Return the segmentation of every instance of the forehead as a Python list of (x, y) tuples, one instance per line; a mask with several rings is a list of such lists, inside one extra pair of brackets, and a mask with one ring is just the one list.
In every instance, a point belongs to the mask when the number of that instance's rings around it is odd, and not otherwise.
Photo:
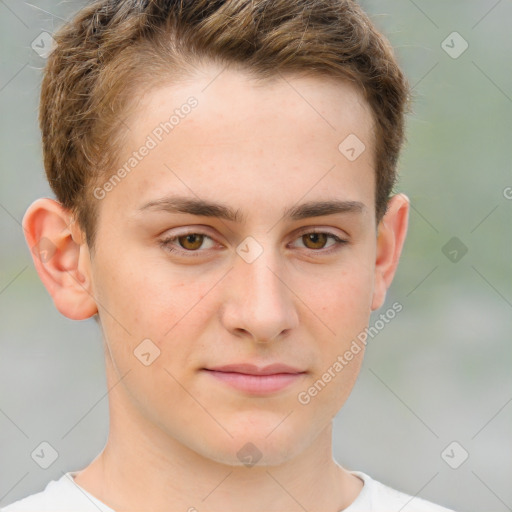
[(222, 68), (210, 62), (199, 68), (196, 74), (176, 83), (169, 82), (149, 89), (132, 112), (130, 127), (136, 122), (135, 131), (130, 132), (135, 139), (139, 127), (148, 130), (154, 123), (168, 120), (174, 111), (179, 112), (191, 97), (199, 104), (190, 115), (180, 116), (180, 121), (172, 128), (176, 134), (178, 126), (193, 123), (205, 130), (212, 129), (220, 140), (225, 135), (232, 141), (237, 134), (241, 136), (254, 129), (255, 123), (265, 123), (269, 138), (276, 134), (274, 128), (284, 128), (284, 132), (296, 136), (298, 130), (311, 137), (329, 133), (338, 137), (350, 129), (364, 139), (373, 138), (373, 118), (370, 106), (363, 96), (361, 88), (353, 82), (329, 76), (279, 73), (267, 78), (257, 78), (240, 69), (230, 67)]
[(247, 206), (253, 200), (265, 197), (272, 203), (284, 201), (288, 206), (307, 194), (332, 196), (336, 188), (344, 200), (361, 200), (365, 190), (373, 189), (374, 176), (373, 153), (374, 141), (373, 120), (369, 106), (356, 86), (346, 81), (323, 77), (280, 75), (268, 80), (255, 80), (242, 71), (211, 66), (183, 82), (161, 86), (146, 93), (125, 123), (131, 128), (118, 167), (124, 167), (126, 175), (109, 195), (109, 201), (121, 200), (135, 210), (145, 203), (173, 193), (217, 200), (220, 192), (223, 201), (240, 210), (240, 195), (245, 195)]

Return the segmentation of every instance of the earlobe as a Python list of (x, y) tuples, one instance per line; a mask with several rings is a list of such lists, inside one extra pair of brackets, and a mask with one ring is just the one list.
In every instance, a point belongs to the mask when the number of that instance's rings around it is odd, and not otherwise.
[(379, 225), (377, 240), (377, 246), (375, 268), (375, 275), (373, 299), (371, 309), (373, 311), (381, 307), (384, 302), (387, 290), (391, 284), (396, 271), (407, 233), (409, 209), (409, 199), (403, 194), (397, 194), (390, 199), (388, 205), (388, 209)]
[(22, 223), (26, 240), (32, 255), (35, 267), (41, 280), (52, 298), (57, 309), (65, 316), (71, 319), (78, 320), (89, 318), (98, 311), (92, 292), (89, 259), (89, 253), (83, 237), (69, 211), (56, 201), (48, 198), (40, 198), (33, 202), (26, 211)]

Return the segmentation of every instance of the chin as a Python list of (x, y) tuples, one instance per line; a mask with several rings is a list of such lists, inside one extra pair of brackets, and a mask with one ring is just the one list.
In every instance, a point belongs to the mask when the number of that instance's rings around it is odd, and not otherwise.
[(248, 425), (239, 425), (237, 429), (232, 425), (228, 429), (233, 437), (226, 435), (211, 436), (207, 435), (203, 436), (204, 442), (200, 449), (200, 454), (216, 462), (230, 466), (245, 467), (279, 466), (296, 457), (310, 445), (316, 436), (310, 431), (300, 429), (298, 425), (291, 421), (287, 424), (288, 419), (279, 424), (285, 415), (277, 421), (262, 421)]
[(278, 466), (283, 464), (297, 456), (302, 451), (293, 444), (293, 440), (279, 446), (264, 439), (253, 439), (246, 437), (245, 439), (233, 440), (230, 445), (222, 448), (217, 446), (205, 451), (203, 455), (215, 462), (230, 466), (252, 468)]

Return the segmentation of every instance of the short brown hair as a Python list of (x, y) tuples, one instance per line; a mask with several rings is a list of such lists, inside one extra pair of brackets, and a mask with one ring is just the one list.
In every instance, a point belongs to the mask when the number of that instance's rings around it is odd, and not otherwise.
[(389, 44), (354, 0), (98, 0), (80, 10), (72, 20), (64, 24), (54, 35), (56, 46), (48, 58), (42, 82), (39, 120), (42, 133), (44, 164), (49, 183), (59, 202), (71, 211), (86, 235), (88, 246), (93, 249), (97, 222), (98, 202), (92, 195), (93, 185), (114, 168), (123, 142), (122, 118), (135, 104), (134, 99), (150, 87), (191, 75), (194, 63), (213, 61), (226, 65), (234, 65), (261, 79), (277, 77), (279, 73), (308, 73), (314, 76), (328, 76), (352, 81), (361, 89), (371, 108), (375, 126), (376, 216), (378, 222), (382, 218), (397, 177), (396, 167), (404, 136), (405, 113), (408, 109), (409, 87)]

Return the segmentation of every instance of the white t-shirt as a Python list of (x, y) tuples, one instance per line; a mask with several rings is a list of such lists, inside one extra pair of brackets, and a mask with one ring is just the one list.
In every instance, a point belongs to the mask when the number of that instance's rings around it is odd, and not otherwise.
[[(73, 478), (79, 472), (68, 472), (58, 480), (49, 482), (44, 490), (13, 503), (1, 509), (0, 512), (116, 512), (107, 506), (75, 483)], [(343, 509), (343, 512), (452, 512), (453, 511), (420, 498), (408, 495), (393, 489), (373, 479), (365, 473), (357, 471), (350, 471), (364, 481), (364, 485), (358, 497), (348, 508)]]

